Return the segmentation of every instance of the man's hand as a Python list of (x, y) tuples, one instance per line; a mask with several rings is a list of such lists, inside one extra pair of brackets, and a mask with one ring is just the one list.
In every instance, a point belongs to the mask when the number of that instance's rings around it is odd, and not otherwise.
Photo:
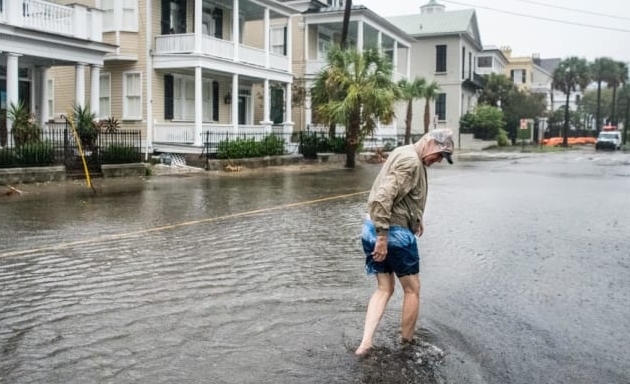
[(422, 236), (422, 235), (424, 231), (424, 227), (422, 222), (421, 222), (418, 227), (416, 232), (415, 235), (419, 237)]
[(374, 250), (372, 254), (373, 257), (376, 262), (381, 262), (386, 259), (387, 253), (387, 236), (379, 235), (377, 238)]

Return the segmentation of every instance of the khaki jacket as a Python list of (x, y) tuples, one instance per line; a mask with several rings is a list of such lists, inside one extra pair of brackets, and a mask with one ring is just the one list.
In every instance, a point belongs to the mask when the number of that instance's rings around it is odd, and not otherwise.
[(428, 190), (426, 169), (413, 145), (400, 146), (391, 152), (375, 180), (368, 198), (368, 208), (370, 217), (374, 224), (378, 235), (387, 235), (390, 225), (396, 225), (409, 228), (414, 234), (422, 222)]

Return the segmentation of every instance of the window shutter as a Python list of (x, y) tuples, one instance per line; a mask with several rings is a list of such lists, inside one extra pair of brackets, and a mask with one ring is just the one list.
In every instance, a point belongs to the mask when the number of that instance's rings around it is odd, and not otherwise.
[(170, 32), (170, 0), (162, 0), (161, 3), (161, 33), (162, 35), (169, 34)]
[(187, 1), (185, 0), (180, 0), (179, 3), (179, 10), (178, 15), (179, 17), (177, 21), (178, 25), (178, 28), (177, 33), (185, 33), (187, 32), (186, 27), (186, 17), (187, 11), (186, 13), (187, 8), (186, 6)]
[(223, 38), (223, 32), (222, 34), (223, 26), (223, 9), (217, 8), (212, 12), (215, 14), (215, 37), (218, 38)]
[(172, 75), (165, 75), (164, 78), (164, 120), (172, 120), (174, 113), (174, 101), (173, 96), (174, 98), (173, 90), (174, 80)]
[[(287, 53), (287, 27), (285, 26), (283, 30), (284, 37), (283, 35), (284, 42), (283, 49), (283, 53), (286, 57)], [(290, 19), (289, 22), (291, 22)]]
[(219, 119), (219, 84), (217, 81), (213, 81), (212, 84), (212, 117), (213, 121), (218, 121)]

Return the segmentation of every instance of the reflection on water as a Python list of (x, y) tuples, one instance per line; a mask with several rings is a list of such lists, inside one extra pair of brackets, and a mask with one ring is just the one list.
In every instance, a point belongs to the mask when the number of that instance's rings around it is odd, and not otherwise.
[[(5, 236), (0, 244), (0, 378), (10, 383), (162, 383), (185, 382), (241, 383), (540, 383), (626, 383), (630, 337), (625, 331), (630, 325), (629, 240), (622, 220), (630, 215), (625, 199), (630, 187), (620, 176), (603, 178), (596, 161), (550, 156), (531, 160), (485, 162), (430, 170), (430, 193), (421, 248), (422, 304), (417, 345), (404, 348), (398, 344), (402, 293), (398, 287), (379, 327), (372, 356), (360, 361), (352, 354), (361, 338), (365, 307), (374, 287), (373, 279), (364, 275), (359, 235), (368, 190), (379, 166), (311, 174), (264, 174), (260, 176), (214, 178), (208, 177), (156, 178), (127, 185), (102, 183), (96, 196), (63, 190), (0, 203), (0, 229)], [(581, 178), (556, 178), (557, 171), (580, 173)], [(606, 192), (608, 199), (593, 207), (592, 196)], [(326, 201), (307, 202), (335, 195), (350, 195)]]

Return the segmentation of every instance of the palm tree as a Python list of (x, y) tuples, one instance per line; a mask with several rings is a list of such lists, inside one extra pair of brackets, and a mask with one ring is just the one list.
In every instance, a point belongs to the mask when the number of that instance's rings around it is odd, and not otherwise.
[(434, 81), (425, 87), (423, 96), (425, 99), (424, 122), (424, 132), (425, 134), (429, 132), (430, 116), (430, 102), (435, 99), (440, 88), (438, 84)]
[(401, 99), (407, 102), (407, 106), (405, 124), (405, 135), (404, 144), (409, 144), (410, 142), (413, 110), (413, 100), (423, 97), (426, 83), (425, 79), (417, 76), (412, 82), (408, 81), (405, 79), (400, 80), (398, 84), (401, 94)]
[(597, 98), (596, 121), (596, 131), (599, 132), (601, 125), (601, 88), (602, 82), (606, 82), (610, 77), (615, 68), (614, 67), (614, 62), (611, 58), (607, 57), (602, 57), (596, 59), (590, 66), (590, 71), (592, 80), (597, 82)]
[(342, 50), (345, 50), (347, 46), (347, 39), (349, 28), (349, 22), (351, 13), (352, 5), (352, 0), (345, 0), (344, 8), (344, 12), (342, 26), (342, 30), (339, 44)]
[(585, 90), (590, 80), (588, 65), (587, 60), (573, 56), (561, 61), (553, 73), (553, 88), (561, 91), (566, 94), (565, 115), (563, 129), (563, 141), (562, 146), (567, 148), (568, 144), (569, 108), (570, 93), (579, 89)]
[(619, 101), (619, 105), (620, 109), (623, 105), (625, 108), (624, 120), (623, 139), (624, 146), (628, 141), (628, 130), (630, 127), (630, 84), (626, 84), (620, 89), (619, 96), (620, 96)]
[(617, 89), (621, 85), (625, 85), (628, 81), (628, 69), (627, 65), (623, 62), (615, 62), (615, 68), (608, 80), (608, 87), (612, 88), (613, 92), (611, 112), (611, 125), (616, 125), (617, 121), (615, 114), (616, 97)]
[(390, 122), (394, 116), (394, 104), (399, 95), (399, 91), (396, 84), (392, 80), (392, 67), (389, 60), (374, 49), (365, 50), (362, 54), (355, 49), (342, 50), (336, 46), (328, 52), (327, 65), (320, 72), (315, 80), (312, 94), (317, 95), (328, 94), (328, 100), (318, 105), (316, 110), (318, 117), (328, 123), (344, 124), (346, 128), (346, 168), (355, 168), (355, 157), (357, 148), (364, 137), (372, 133), (376, 127), (377, 121)]

